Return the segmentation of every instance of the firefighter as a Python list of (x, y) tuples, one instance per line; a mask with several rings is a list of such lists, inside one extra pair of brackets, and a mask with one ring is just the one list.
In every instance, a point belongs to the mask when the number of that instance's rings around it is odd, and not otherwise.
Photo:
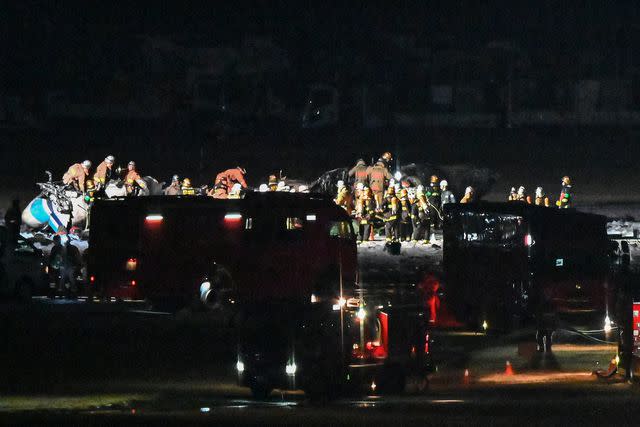
[(473, 188), (474, 187), (469, 186), (465, 188), (465, 193), (463, 197), (460, 202), (461, 203), (471, 203), (475, 202), (475, 192)]
[(429, 208), (429, 217), (431, 232), (430, 240), (435, 243), (435, 230), (440, 228), (441, 214), (440, 210), (441, 204), (441, 196), (439, 184), (439, 178), (435, 175), (430, 176), (430, 183), (428, 189), (427, 187), (425, 193)]
[(354, 199), (357, 203), (357, 200), (361, 197), (362, 197), (365, 186), (365, 184), (359, 182), (355, 184)]
[(224, 199), (228, 198), (229, 189), (228, 184), (225, 177), (216, 183), (213, 188), (212, 188), (207, 191), (207, 195), (214, 198), (219, 199)]
[(359, 242), (368, 241), (370, 240), (371, 229), (375, 212), (375, 203), (372, 192), (368, 187), (364, 187), (359, 198), (357, 199), (355, 213), (358, 224), (358, 232)]
[(383, 215), (385, 226), (385, 239), (387, 242), (392, 241), (396, 241), (398, 238), (398, 224), (399, 206), (399, 202), (396, 196), (394, 187), (390, 186), (387, 190), (383, 204)]
[(519, 200), (517, 198), (517, 192), (515, 188), (516, 187), (511, 187), (511, 189), (507, 200), (510, 202)]
[(181, 185), (180, 191), (182, 195), (188, 196), (192, 196), (196, 195), (195, 189), (192, 185), (191, 180), (188, 178), (184, 178)]
[(124, 179), (127, 195), (137, 195), (140, 189), (144, 189), (146, 184), (142, 181), (141, 177), (136, 168), (136, 164), (134, 161), (130, 161), (127, 166), (127, 172)]
[(516, 194), (516, 198), (515, 201), (530, 204), (532, 203), (531, 197), (526, 194), (526, 190), (524, 186), (520, 186)]
[(244, 178), (246, 174), (246, 169), (239, 166), (235, 167), (237, 168), (228, 169), (218, 174), (217, 175), (214, 182), (214, 185), (220, 181), (225, 180), (229, 189), (236, 183), (241, 184), (242, 188), (247, 188), (247, 184)]
[(540, 206), (549, 207), (550, 203), (549, 199), (543, 189), (543, 187), (537, 187), (536, 190), (535, 195), (535, 199), (534, 201), (536, 206)]
[(351, 215), (353, 208), (353, 197), (347, 186), (343, 183), (345, 182), (341, 180), (337, 184), (337, 197), (333, 200), (337, 205), (342, 207), (346, 211), (348, 215)]
[(408, 194), (408, 190), (403, 188), (400, 192), (399, 203), (400, 210), (399, 215), (399, 237), (401, 241), (410, 241), (412, 236), (413, 230), (411, 218), (411, 203)]
[(419, 185), (416, 189), (416, 199), (412, 207), (412, 211), (413, 231), (412, 240), (417, 242), (421, 240), (426, 244), (427, 240), (430, 236), (429, 206), (426, 199), (423, 186)]
[(63, 176), (62, 180), (65, 185), (70, 185), (74, 187), (77, 191), (84, 193), (85, 189), (85, 182), (89, 174), (89, 171), (92, 165), (91, 161), (85, 160), (81, 163), (77, 163), (72, 165)]
[(564, 209), (571, 208), (572, 204), (572, 187), (570, 177), (565, 175), (562, 179), (562, 187), (559, 199), (556, 204), (560, 209)]
[(182, 193), (181, 184), (180, 179), (178, 175), (173, 175), (171, 182), (171, 184), (165, 189), (164, 190), (164, 194), (167, 196), (172, 196), (181, 195)]
[(278, 187), (278, 181), (276, 175), (270, 175), (268, 178), (268, 184), (267, 184), (270, 191), (276, 191)]
[(19, 236), (22, 223), (22, 219), (21, 212), (18, 199), (13, 199), (11, 206), (7, 210), (4, 217), (8, 235), (8, 238), (7, 242), (13, 245), (17, 242)]
[(392, 177), (382, 158), (381, 157), (374, 165), (367, 168), (367, 172), (369, 187), (373, 193), (376, 204), (376, 209), (382, 210), (384, 190)]
[(89, 229), (90, 225), (91, 213), (91, 209), (93, 204), (95, 200), (95, 194), (97, 190), (93, 180), (90, 179), (86, 181), (86, 190), (84, 196), (84, 200), (88, 207), (87, 210), (87, 218), (85, 226), (85, 229)]
[(348, 175), (349, 178), (353, 178), (354, 183), (363, 185), (367, 183), (368, 177), (368, 173), (367, 171), (368, 167), (363, 159), (358, 159), (356, 164), (353, 168), (349, 170)]
[(440, 182), (441, 196), (441, 203), (440, 208), (442, 213), (445, 204), (450, 203), (456, 203), (455, 194), (454, 196), (453, 192), (448, 189), (448, 183), (445, 179)]
[(106, 183), (110, 181), (113, 175), (113, 166), (116, 158), (112, 155), (108, 155), (97, 167), (93, 177), (96, 187), (98, 191), (105, 187)]

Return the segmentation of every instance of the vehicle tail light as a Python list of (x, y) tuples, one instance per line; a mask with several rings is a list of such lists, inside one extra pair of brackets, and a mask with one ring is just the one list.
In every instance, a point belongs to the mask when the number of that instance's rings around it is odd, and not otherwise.
[(95, 276), (91, 275), (93, 276), (90, 276), (90, 283), (94, 283), (95, 281)]
[(242, 215), (239, 213), (227, 213), (226, 215), (225, 213), (224, 220), (226, 222), (237, 222), (241, 220), (242, 219)]
[(151, 223), (158, 223), (163, 221), (163, 215), (159, 214), (151, 214), (146, 216), (145, 221)]
[(533, 238), (532, 238), (531, 234), (526, 234), (524, 237), (524, 245), (528, 247), (532, 246), (533, 242)]
[(429, 348), (429, 334), (426, 334), (425, 339), (424, 352), (425, 354), (429, 354), (430, 349)]
[(130, 286), (136, 286), (137, 284), (136, 280), (131, 280), (130, 284), (132, 285)]
[(137, 258), (129, 258), (126, 262), (125, 269), (128, 271), (135, 271), (137, 268)]

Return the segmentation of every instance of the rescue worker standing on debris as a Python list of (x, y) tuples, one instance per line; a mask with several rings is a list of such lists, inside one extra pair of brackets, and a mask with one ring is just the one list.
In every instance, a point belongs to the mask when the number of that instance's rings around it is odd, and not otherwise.
[(115, 161), (115, 157), (113, 155), (109, 155), (97, 166), (96, 171), (93, 177), (96, 187), (98, 191), (104, 188), (107, 182), (111, 181), (113, 171), (112, 170), (113, 165)]
[(125, 188), (126, 186), (127, 195), (137, 195), (138, 188), (145, 188), (145, 185), (141, 178), (141, 177), (136, 168), (136, 163), (133, 161), (129, 161), (127, 168), (127, 172), (124, 178)]
[(178, 175), (173, 175), (171, 182), (171, 184), (164, 190), (164, 194), (167, 196), (175, 196), (180, 195), (182, 194), (181, 183)]
[(347, 186), (345, 185), (344, 181), (340, 180), (337, 184), (337, 197), (333, 200), (337, 205), (342, 207), (346, 211), (348, 215), (351, 215), (353, 208), (353, 197)]
[(538, 187), (536, 188), (535, 197), (535, 201), (534, 201), (536, 206), (540, 206), (549, 207), (550, 203), (549, 199), (546, 195), (543, 188), (542, 187)]
[(461, 203), (471, 203), (475, 202), (475, 192), (473, 188), (474, 187), (469, 186), (465, 188), (465, 193), (463, 197), (460, 202)]
[(430, 182), (429, 186), (426, 190), (426, 195), (429, 206), (429, 217), (431, 232), (431, 236), (427, 236), (433, 244), (435, 240), (435, 230), (441, 227), (441, 214), (440, 210), (441, 204), (441, 196), (439, 184), (439, 178), (435, 175), (430, 176)]
[(561, 209), (566, 209), (572, 207), (572, 187), (570, 177), (565, 175), (562, 179), (562, 187), (559, 199), (555, 204)]
[(374, 165), (369, 167), (367, 171), (369, 186), (373, 194), (377, 209), (382, 210), (384, 190), (392, 177), (383, 158), (380, 158)]
[(408, 190), (403, 188), (400, 192), (399, 202), (400, 206), (399, 219), (399, 236), (400, 240), (410, 242), (413, 231), (412, 223), (411, 219), (411, 209), (412, 207), (408, 195)]
[(8, 236), (7, 242), (12, 245), (16, 243), (20, 233), (20, 229), (22, 224), (22, 219), (21, 212), (18, 199), (13, 199), (11, 206), (7, 210), (4, 217), (7, 230)]
[(357, 199), (355, 213), (358, 224), (358, 232), (359, 242), (368, 241), (370, 236), (373, 218), (375, 214), (375, 202), (373, 199), (373, 195), (371, 191), (368, 187), (364, 187), (359, 198)]
[(430, 236), (429, 206), (426, 199), (423, 186), (419, 185), (416, 189), (416, 199), (412, 206), (412, 211), (413, 231), (412, 240), (417, 242), (423, 240), (425, 244)]
[(398, 238), (398, 224), (399, 202), (396, 196), (394, 187), (389, 187), (386, 194), (383, 205), (383, 214), (385, 226), (385, 238), (387, 242), (392, 241), (396, 241)]
[(440, 183), (441, 195), (441, 202), (440, 209), (441, 207), (441, 212), (443, 212), (444, 205), (448, 203), (456, 203), (455, 194), (454, 196), (453, 192), (448, 189), (448, 183), (447, 181), (443, 179)]
[(358, 159), (356, 164), (353, 168), (348, 171), (348, 177), (353, 179), (355, 185), (359, 184), (363, 184), (363, 185), (367, 184), (368, 177), (368, 173), (367, 171), (368, 167), (363, 159)]
[(91, 161), (86, 160), (81, 163), (77, 163), (72, 165), (63, 176), (62, 180), (65, 185), (71, 185), (77, 190), (84, 193), (85, 189), (85, 181), (89, 175), (89, 171), (92, 165)]
[(247, 184), (244, 178), (246, 174), (246, 169), (239, 166), (235, 167), (237, 168), (228, 169), (218, 174), (215, 179), (214, 184), (218, 184), (218, 182), (222, 181), (226, 181), (226, 184), (229, 190), (235, 183), (239, 183), (243, 188), (247, 189)]

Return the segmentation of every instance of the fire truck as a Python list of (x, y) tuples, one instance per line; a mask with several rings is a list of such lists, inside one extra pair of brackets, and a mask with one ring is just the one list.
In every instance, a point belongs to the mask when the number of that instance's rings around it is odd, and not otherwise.
[(443, 259), (447, 305), (466, 324), (479, 329), (508, 330), (530, 320), (536, 320), (538, 329), (556, 327), (561, 321), (572, 325), (611, 326), (616, 302), (615, 282), (610, 280), (609, 240), (606, 231), (606, 217), (578, 212), (574, 210), (561, 210), (511, 202), (505, 203), (449, 204), (445, 208)]
[(242, 199), (217, 200), (207, 197), (167, 196), (97, 200), (93, 208), (88, 265), (91, 286), (108, 298), (141, 299), (165, 310), (195, 309), (226, 313), (224, 317), (237, 329), (238, 343), (234, 357), (239, 384), (249, 387), (256, 397), (265, 397), (275, 388), (300, 388), (315, 396), (326, 396), (344, 388), (368, 386), (372, 390), (401, 390), (408, 375), (424, 376), (431, 369), (429, 323), (424, 308), (417, 305), (389, 306), (364, 297), (366, 293), (359, 285), (355, 235), (350, 217), (330, 199), (312, 193), (249, 193)]

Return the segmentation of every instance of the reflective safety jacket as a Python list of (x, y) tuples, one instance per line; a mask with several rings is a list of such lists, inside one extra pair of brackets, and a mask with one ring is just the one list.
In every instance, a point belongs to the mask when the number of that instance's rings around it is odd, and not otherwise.
[(403, 223), (407, 223), (410, 222), (411, 218), (411, 212), (412, 206), (408, 198), (409, 197), (403, 197), (399, 199), (400, 207), (400, 218)]
[(399, 202), (398, 198), (394, 195), (389, 195), (385, 197), (383, 204), (383, 211), (384, 221), (388, 222), (397, 220), (400, 209), (399, 208)]
[(374, 217), (376, 208), (375, 202), (372, 198), (366, 197), (362, 197), (357, 200), (356, 205), (356, 210), (355, 212), (356, 218), (359, 224), (367, 224), (371, 223)]
[(387, 183), (392, 177), (389, 171), (385, 166), (383, 162), (379, 161), (373, 166), (370, 166), (367, 170), (369, 186), (373, 192), (383, 192), (387, 185)]
[(102, 186), (111, 179), (112, 175), (112, 170), (104, 160), (97, 166), (96, 171), (94, 175), (94, 180), (96, 184), (101, 184)]
[(441, 206), (441, 195), (439, 185), (436, 183), (430, 183), (429, 187), (425, 188), (425, 192), (427, 199), (433, 206), (437, 207)]
[(85, 189), (85, 181), (88, 175), (88, 171), (87, 173), (79, 162), (69, 167), (67, 171), (63, 176), (63, 183), (67, 185), (75, 183), (83, 193)]
[(351, 215), (353, 208), (353, 196), (345, 186), (339, 192), (336, 199), (334, 200), (336, 204), (346, 210), (347, 214)]
[(348, 175), (349, 177), (353, 177), (356, 184), (358, 183), (367, 184), (368, 180), (368, 168), (364, 162), (358, 162), (353, 168), (349, 170)]

